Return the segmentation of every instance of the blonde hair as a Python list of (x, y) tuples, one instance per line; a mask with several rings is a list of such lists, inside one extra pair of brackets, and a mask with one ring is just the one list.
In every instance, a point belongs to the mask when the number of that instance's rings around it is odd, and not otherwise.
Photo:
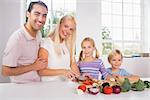
[(73, 34), (68, 37), (66, 41), (65, 39), (65, 43), (70, 52), (71, 63), (74, 58), (75, 48), (76, 33), (76, 21), (74, 17), (70, 15), (66, 15), (62, 17), (58, 23), (55, 29), (50, 33), (49, 37), (52, 37), (54, 42), (55, 43), (54, 48), (58, 56), (62, 55), (61, 54), (60, 48), (58, 46), (59, 43), (60, 45), (61, 39), (59, 31), (60, 27), (63, 22), (67, 20), (71, 20), (75, 25), (75, 31), (74, 29)]
[(120, 58), (123, 59), (123, 56), (120, 50), (116, 49), (117, 50), (114, 50), (111, 52), (110, 53), (108, 56), (108, 62), (110, 62), (114, 55), (118, 54), (122, 57)]
[[(86, 39), (85, 37), (81, 43), (81, 47), (82, 47), (84, 42), (87, 41), (89, 41), (95, 49), (95, 56), (94, 54), (95, 58), (99, 58), (99, 53), (95, 45), (95, 43), (93, 39), (89, 37), (86, 37)], [(83, 51), (81, 51), (79, 55), (79, 61), (83, 61), (84, 59), (83, 55)]]

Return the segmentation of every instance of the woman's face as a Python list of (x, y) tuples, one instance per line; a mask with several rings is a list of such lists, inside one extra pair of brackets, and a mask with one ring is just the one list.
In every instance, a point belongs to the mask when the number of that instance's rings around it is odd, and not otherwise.
[(112, 68), (118, 69), (121, 65), (122, 61), (122, 59), (121, 55), (117, 54), (116, 54), (114, 55), (113, 56), (111, 60), (110, 61), (111, 66), (112, 64)]
[(59, 31), (61, 39), (63, 40), (67, 39), (70, 35), (72, 35), (75, 30), (75, 25), (74, 21), (70, 19), (68, 21), (67, 19), (65, 20), (61, 23)]

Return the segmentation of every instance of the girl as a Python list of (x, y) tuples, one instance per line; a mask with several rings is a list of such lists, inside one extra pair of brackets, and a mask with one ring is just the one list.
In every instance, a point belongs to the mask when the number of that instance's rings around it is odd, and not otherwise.
[(107, 68), (108, 73), (112, 75), (113, 77), (120, 78), (127, 78), (132, 82), (138, 81), (139, 80), (139, 76), (133, 75), (129, 73), (125, 70), (120, 68), (122, 63), (123, 58), (122, 54), (119, 50), (115, 50), (111, 52), (108, 57), (108, 60), (111, 66), (111, 68)]
[(86, 76), (88, 76), (95, 79), (99, 79), (99, 71), (102, 75), (102, 79), (106, 79), (108, 78), (108, 74), (105, 69), (105, 68), (101, 59), (99, 59), (99, 55), (97, 50), (95, 46), (94, 40), (91, 38), (88, 37), (84, 39), (81, 44), (82, 51), (80, 53), (79, 59), (78, 63), (77, 63), (81, 73), (81, 75)]
[(60, 19), (60, 21), (56, 27), (56, 29), (50, 34), (48, 38), (45, 38), (43, 42), (39, 51), (39, 57), (45, 59), (47, 59), (48, 63), (48, 67), (44, 69), (39, 71), (39, 75), (43, 76), (42, 77), (42, 81), (46, 81), (58, 79), (62, 79), (63, 78), (59, 76), (64, 76), (70, 79), (74, 78), (79, 76), (80, 74), (78, 67), (75, 65), (74, 58), (75, 43), (76, 33), (76, 23), (75, 18), (69, 15), (66, 15)]

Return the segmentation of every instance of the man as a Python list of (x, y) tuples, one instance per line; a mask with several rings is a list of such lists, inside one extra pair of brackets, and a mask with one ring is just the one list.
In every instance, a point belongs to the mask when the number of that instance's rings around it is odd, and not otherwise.
[(40, 81), (40, 78), (37, 72), (39, 70), (43, 69), (47, 66), (47, 62), (45, 59), (37, 58), (38, 54), (38, 52), (41, 40), (41, 33), (39, 32), (45, 23), (48, 10), (47, 6), (42, 2), (40, 1), (36, 2), (31, 2), (27, 11), (26, 17), (27, 15), (27, 21), (23, 27), (22, 27), (12, 34), (12, 35), (9, 39), (6, 47), (4, 51), (3, 59), (3, 63), (2, 74), (5, 76), (10, 76), (11, 82), (20, 83), (32, 82), (36, 82)]

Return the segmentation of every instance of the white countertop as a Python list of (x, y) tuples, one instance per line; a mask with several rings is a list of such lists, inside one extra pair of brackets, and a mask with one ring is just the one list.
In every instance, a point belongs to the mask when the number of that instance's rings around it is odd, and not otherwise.
[[(149, 100), (150, 96), (150, 89), (147, 89), (147, 87), (144, 91), (138, 92), (140, 91), (130, 91), (126, 93), (115, 94), (107, 95), (100, 93), (96, 95), (93, 95), (86, 93), (82, 95), (77, 95), (75, 91), (75, 87), (76, 89), (78, 85), (79, 84), (68, 81), (66, 82), (54, 81), (50, 81), (52, 82), (47, 82), (31, 83), (25, 84), (7, 83), (0, 83), (0, 100)], [(148, 80), (150, 80), (150, 78), (145, 79)]]

